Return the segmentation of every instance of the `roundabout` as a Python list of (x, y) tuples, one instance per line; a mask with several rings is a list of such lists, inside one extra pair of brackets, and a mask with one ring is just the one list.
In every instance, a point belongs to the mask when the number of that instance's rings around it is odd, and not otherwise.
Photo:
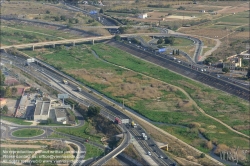
[(23, 138), (27, 138), (40, 136), (44, 134), (45, 132), (46, 131), (42, 129), (32, 128), (22, 128), (24, 129), (19, 129), (12, 132), (11, 135), (15, 137)]

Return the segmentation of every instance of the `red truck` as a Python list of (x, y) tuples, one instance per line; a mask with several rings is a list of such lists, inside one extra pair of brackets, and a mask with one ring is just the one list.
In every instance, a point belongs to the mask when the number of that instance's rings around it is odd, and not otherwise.
[(121, 121), (117, 116), (114, 121), (115, 123), (120, 124), (121, 124)]

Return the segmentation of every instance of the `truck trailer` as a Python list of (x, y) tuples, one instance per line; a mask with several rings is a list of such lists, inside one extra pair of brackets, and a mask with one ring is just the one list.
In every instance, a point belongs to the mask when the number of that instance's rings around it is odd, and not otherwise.
[(63, 80), (63, 83), (67, 85), (68, 83), (68, 81), (67, 80)]

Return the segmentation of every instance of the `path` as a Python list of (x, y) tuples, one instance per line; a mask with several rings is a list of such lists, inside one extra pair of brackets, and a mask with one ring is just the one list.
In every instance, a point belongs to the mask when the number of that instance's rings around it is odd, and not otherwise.
[(15, 148), (36, 148), (34, 149), (38, 148), (42, 148), (42, 146), (38, 145), (22, 145), (14, 144), (16, 145), (12, 144), (1, 144), (1, 147)]
[[(214, 116), (209, 115), (202, 109), (201, 109), (193, 99), (186, 91), (179, 87), (165, 82), (155, 78), (149, 76), (133, 70), (128, 68), (117, 65), (110, 62), (107, 62), (110, 64), (117, 67), (127, 70), (132, 71), (141, 75), (149, 78), (152, 79), (156, 80), (160, 82), (176, 88), (185, 94), (188, 98), (191, 103), (194, 104), (195, 107), (204, 115), (218, 122), (223, 125), (227, 128), (233, 132), (238, 134), (247, 138), (250, 138), (250, 136), (247, 135), (237, 131), (238, 130), (236, 130), (232, 128), (231, 127), (220, 120), (216, 118), (212, 117)], [(158, 66), (162, 68), (164, 67), (157, 65)], [(133, 56), (135, 55), (130, 54)], [(143, 59), (142, 59), (142, 60), (146, 61)], [(156, 65), (155, 63), (154, 65)]]

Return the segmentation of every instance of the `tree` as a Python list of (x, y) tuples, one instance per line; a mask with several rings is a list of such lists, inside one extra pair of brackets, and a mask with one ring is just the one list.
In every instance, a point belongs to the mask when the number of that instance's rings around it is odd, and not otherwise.
[(247, 74), (246, 76), (249, 80), (250, 76), (250, 66), (247, 71)]
[(99, 12), (100, 13), (104, 13), (103, 9), (101, 8)]
[(61, 15), (60, 18), (61, 20), (66, 21), (66, 16)]
[(55, 21), (59, 21), (61, 19), (57, 16), (53, 19), (55, 19)]
[(100, 107), (90, 106), (88, 109), (87, 113), (89, 117), (93, 117), (99, 114), (100, 112)]
[(210, 65), (210, 63), (216, 62), (216, 58), (214, 57), (209, 57), (205, 59), (203, 63), (207, 65)]
[(75, 19), (75, 22), (76, 24), (80, 22), (79, 21), (78, 19)]
[(2, 110), (4, 110), (2, 112), (3, 114), (7, 114), (8, 112), (8, 107), (5, 105)]
[(0, 85), (4, 85), (5, 77), (1, 70), (0, 71)]
[(9, 86), (7, 87), (6, 87), (5, 91), (5, 95), (3, 96), (7, 97), (11, 97), (12, 93), (11, 94), (11, 90)]
[(205, 156), (205, 154), (203, 153), (201, 153), (200, 158), (204, 158)]
[(120, 35), (115, 35), (115, 39), (116, 41), (120, 41), (121, 39)]
[(172, 54), (174, 55), (175, 53), (174, 49)]
[(240, 29), (241, 32), (245, 31), (245, 29), (246, 28), (242, 27)]
[(54, 121), (50, 118), (47, 119), (47, 124), (50, 124)]
[(222, 72), (228, 73), (230, 71), (229, 68), (222, 68)]
[(48, 10), (47, 9), (46, 14), (50, 14), (50, 11)]
[(162, 44), (163, 43), (163, 39), (161, 37), (157, 42), (157, 44)]
[(168, 44), (173, 45), (174, 43), (174, 37), (170, 36), (172, 37), (166, 37), (165, 40), (165, 44)]
[(242, 65), (246, 67), (249, 66), (249, 60), (243, 59), (242, 61)]
[(11, 87), (11, 93), (13, 97), (16, 93), (17, 91), (17, 90), (16, 86), (15, 88), (14, 86), (12, 89)]
[(176, 50), (175, 54), (179, 55), (178, 54), (178, 50)]

